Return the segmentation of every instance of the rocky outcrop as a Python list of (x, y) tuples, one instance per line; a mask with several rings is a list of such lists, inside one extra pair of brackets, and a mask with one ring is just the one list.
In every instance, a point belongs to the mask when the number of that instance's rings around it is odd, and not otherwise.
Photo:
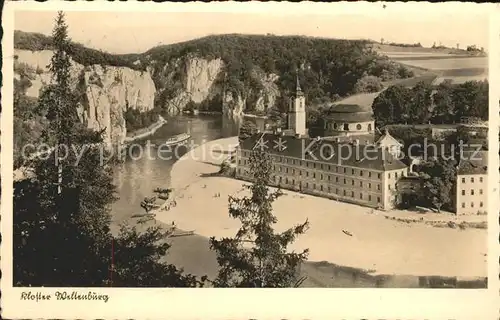
[[(147, 62), (147, 71), (139, 71), (128, 68), (98, 65), (85, 66), (72, 61), (71, 81), (74, 89), (80, 94), (81, 102), (77, 108), (81, 121), (91, 128), (98, 130), (105, 129), (105, 141), (111, 143), (122, 143), (127, 135), (124, 116), (124, 111), (129, 108), (145, 111), (153, 109), (155, 105), (172, 114), (182, 113), (188, 105), (206, 111), (219, 111), (230, 116), (238, 116), (245, 112), (264, 112), (275, 104), (280, 92), (276, 84), (278, 76), (274, 74), (267, 74), (257, 69), (252, 70), (252, 85), (236, 80), (233, 74), (231, 81), (237, 81), (237, 86), (227, 80), (226, 66), (222, 58), (205, 59), (192, 54), (188, 54), (180, 58), (174, 58), (166, 62), (161, 63), (151, 60)], [(53, 54), (52, 50), (32, 51), (15, 49), (15, 73), (18, 80), (28, 78), (31, 82), (25, 93), (29, 96), (38, 97), (42, 88), (51, 82), (51, 74), (47, 67)], [(138, 60), (137, 63), (145, 63)]]
[(262, 88), (258, 89), (243, 86), (242, 90), (234, 90), (226, 79), (225, 63), (220, 58), (209, 60), (190, 55), (180, 59), (176, 59), (162, 65), (158, 65), (152, 60), (152, 74), (158, 89), (158, 103), (171, 114), (181, 113), (190, 102), (199, 106), (208, 102), (218, 104), (218, 108), (224, 115), (239, 116), (248, 108), (261, 112), (274, 105), (280, 92), (275, 82), (279, 77), (273, 74), (267, 75), (260, 71), (255, 70), (252, 75)]
[[(154, 99), (156, 91), (154, 83), (149, 72), (143, 72), (124, 67), (116, 67), (95, 65), (89, 66), (83, 66), (72, 61), (71, 80), (73, 88), (82, 95), (81, 103), (77, 108), (81, 121), (91, 128), (98, 130), (106, 129), (104, 138), (106, 143), (122, 143), (127, 135), (123, 113), (127, 108), (131, 108), (146, 111), (154, 108)], [(51, 82), (51, 74), (47, 67), (53, 54), (50, 50), (37, 51), (15, 50), (15, 64), (14, 69), (17, 79), (26, 78), (30, 80), (31, 84), (26, 91), (27, 96), (38, 97), (41, 89)]]

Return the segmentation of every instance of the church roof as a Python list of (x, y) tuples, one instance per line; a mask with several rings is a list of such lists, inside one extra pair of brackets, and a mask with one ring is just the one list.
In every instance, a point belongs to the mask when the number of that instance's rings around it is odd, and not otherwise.
[(363, 106), (356, 104), (334, 104), (329, 108), (328, 112), (331, 113), (372, 113), (372, 109), (371, 106)]
[(384, 134), (380, 137), (376, 143), (380, 146), (381, 145), (387, 146), (390, 145), (395, 145), (401, 147), (404, 145), (391, 135), (390, 134), (388, 130), (385, 130)]
[(300, 138), (263, 133), (252, 135), (240, 144), (241, 149), (250, 151), (265, 146), (261, 149), (270, 154), (277, 155), (306, 160), (314, 160), (337, 165), (354, 167), (382, 171), (402, 169), (408, 166), (393, 156), (385, 149), (379, 148), (375, 145), (356, 145), (345, 143), (338, 143), (321, 139)]
[(355, 122), (365, 122), (373, 120), (373, 115), (372, 111), (371, 106), (362, 106), (355, 104), (334, 104), (327, 110), (326, 115), (326, 119), (338, 122), (350, 123)]

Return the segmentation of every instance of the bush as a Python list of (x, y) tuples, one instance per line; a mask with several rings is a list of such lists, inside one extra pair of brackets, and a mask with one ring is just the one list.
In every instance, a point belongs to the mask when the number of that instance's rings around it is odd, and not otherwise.
[(380, 78), (373, 76), (366, 76), (360, 79), (359, 79), (354, 88), (355, 93), (370, 93), (377, 92), (383, 89), (383, 86)]

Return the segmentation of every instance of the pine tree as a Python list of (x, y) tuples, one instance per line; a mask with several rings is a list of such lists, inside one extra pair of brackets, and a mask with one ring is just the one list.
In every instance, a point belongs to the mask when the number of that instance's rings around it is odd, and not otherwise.
[(46, 88), (41, 95), (38, 110), (48, 118), (50, 124), (44, 134), (45, 142), (51, 146), (65, 146), (69, 152), (61, 162), (54, 151), (46, 158), (37, 158), (28, 164), (33, 170), (34, 178), (15, 182), (14, 187), (14, 256), (14, 285), (85, 287), (110, 285), (112, 274), (116, 271), (116, 286), (196, 286), (201, 285), (193, 276), (183, 275), (181, 271), (162, 260), (168, 248), (165, 235), (156, 227), (149, 227), (143, 233), (134, 228), (123, 228), (116, 238), (110, 232), (110, 206), (116, 198), (112, 177), (112, 163), (102, 146), (102, 133), (87, 129), (77, 120), (77, 102), (70, 83), (71, 65), (69, 55), (70, 45), (63, 13), (59, 12), (53, 34), (54, 44), (54, 55), (49, 69), (53, 72), (53, 83)]
[(272, 226), (277, 222), (277, 218), (272, 214), (272, 204), (282, 193), (279, 189), (272, 192), (268, 186), (270, 182), (272, 163), (268, 155), (262, 152), (256, 151), (251, 154), (250, 161), (250, 169), (253, 174), (253, 184), (245, 186), (250, 192), (250, 196), (239, 198), (229, 197), (229, 216), (241, 220), (241, 227), (234, 238), (224, 238), (217, 241), (213, 236), (210, 240), (210, 247), (217, 252), (217, 260), (220, 266), (218, 276), (213, 285), (219, 287), (290, 287), (299, 286), (304, 279), (299, 279), (298, 273), (302, 262), (307, 258), (308, 250), (299, 253), (287, 252), (287, 246), (293, 242), (297, 236), (304, 233), (308, 227), (308, 222), (297, 225), (281, 233), (276, 233)]

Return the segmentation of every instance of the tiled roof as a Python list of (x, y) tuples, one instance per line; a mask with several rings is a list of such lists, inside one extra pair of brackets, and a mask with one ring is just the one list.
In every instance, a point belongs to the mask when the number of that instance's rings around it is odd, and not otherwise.
[(328, 113), (366, 113), (364, 112), (372, 113), (372, 110), (371, 106), (367, 107), (368, 106), (361, 106), (357, 104), (352, 104), (338, 103), (340, 104), (335, 104), (330, 107), (328, 111)]
[(477, 152), (473, 151), (468, 153), (464, 152), (463, 159), (460, 160), (457, 170), (458, 174), (466, 175), (471, 174), (487, 174), (488, 158), (488, 151), (483, 151)]
[[(404, 163), (392, 156), (387, 150), (379, 148), (374, 145), (355, 145), (344, 143), (336, 143), (332, 141), (312, 139), (310, 138), (298, 138), (265, 133), (256, 134), (244, 140), (240, 146), (243, 150), (248, 150), (259, 149), (262, 145), (266, 146), (262, 150), (274, 155), (278, 155), (300, 159), (321, 161), (337, 165), (341, 165), (383, 171), (402, 169), (407, 167)], [(281, 151), (279, 148), (279, 142), (281, 142)]]
[(361, 112), (359, 113), (333, 113), (325, 115), (325, 119), (337, 122), (347, 123), (364, 122), (373, 121), (373, 116), (371, 113), (365, 112)]

